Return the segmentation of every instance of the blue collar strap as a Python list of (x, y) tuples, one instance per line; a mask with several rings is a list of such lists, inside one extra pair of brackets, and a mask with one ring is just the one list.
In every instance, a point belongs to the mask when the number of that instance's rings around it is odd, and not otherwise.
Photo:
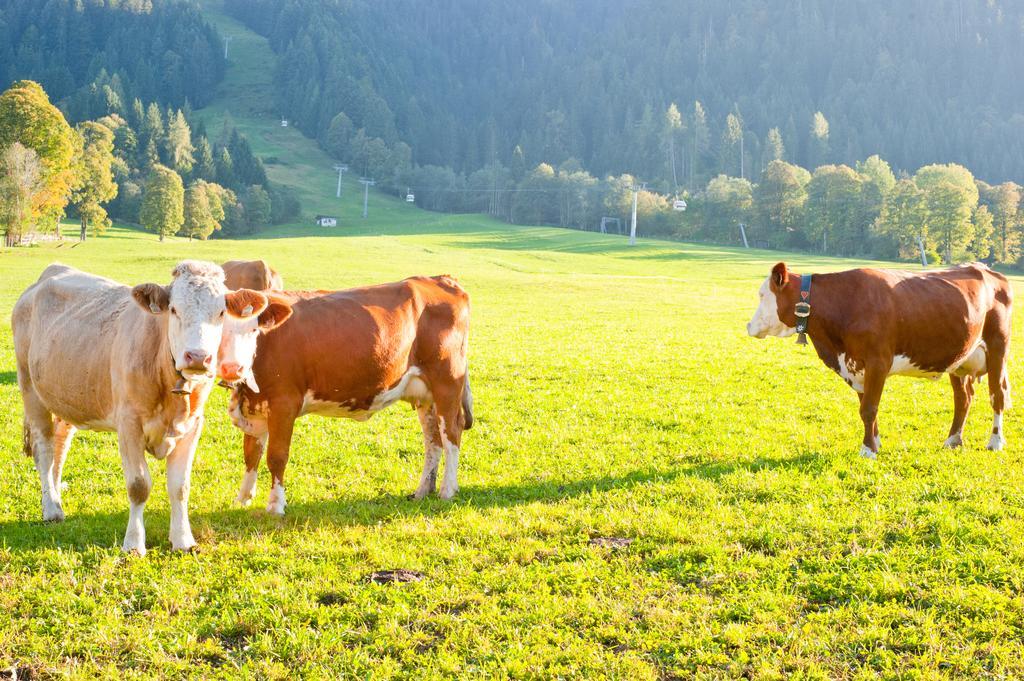
[(801, 281), (800, 298), (796, 304), (794, 312), (796, 316), (796, 330), (798, 334), (797, 343), (801, 345), (807, 345), (806, 335), (811, 308), (810, 303), (810, 291), (812, 275), (801, 275)]

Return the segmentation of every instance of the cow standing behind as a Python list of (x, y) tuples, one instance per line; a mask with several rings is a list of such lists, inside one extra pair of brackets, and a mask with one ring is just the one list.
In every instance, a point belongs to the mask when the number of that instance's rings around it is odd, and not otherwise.
[(280, 274), (276, 271), (263, 259), (247, 261), (234, 260), (223, 263), (222, 267), (225, 273), (225, 285), (229, 290), (250, 289), (260, 291), (282, 291), (284, 287), (283, 279)]
[(167, 461), (167, 485), (170, 502), (170, 539), (173, 549), (187, 550), (194, 545), (187, 509), (192, 461), (203, 424), (203, 407), (212, 386), (215, 358), (221, 340), (225, 310), (234, 315), (257, 314), (267, 306), (266, 295), (252, 291), (226, 292), (223, 269), (212, 263), (185, 261), (174, 267), (171, 285), (143, 284), (133, 288), (62, 265), (50, 265), (15, 303), (12, 320), (19, 387), (24, 401), (25, 454), (32, 456), (41, 480), (43, 520), (56, 522), (64, 518), (60, 490), (62, 470), (72, 437), (77, 429), (116, 431), (130, 504), (123, 550), (145, 554), (144, 508), (152, 482), (144, 452)]
[(873, 459), (880, 448), (877, 420), (878, 405), (887, 376), (900, 375), (935, 378), (948, 373), (954, 393), (954, 418), (945, 446), (961, 446), (963, 429), (974, 393), (973, 381), (987, 373), (994, 418), (988, 449), (1001, 450), (1005, 444), (1002, 422), (1003, 411), (1011, 405), (1006, 363), (1011, 331), (1012, 289), (1006, 278), (979, 263), (923, 273), (868, 269), (859, 269), (827, 274), (798, 275), (779, 262), (760, 288), (760, 304), (747, 328), (749, 335), (786, 337), (796, 332), (796, 304), (800, 300), (802, 277), (810, 276), (808, 332), (819, 358), (857, 391), (865, 433), (860, 454)]
[(266, 447), (272, 487), (266, 510), (281, 515), (285, 509), (284, 476), (295, 419), (306, 414), (364, 420), (401, 399), (416, 407), (425, 442), (425, 465), (414, 496), (419, 499), (434, 491), (442, 449), (446, 460), (439, 496), (450, 499), (457, 491), (457, 470), (462, 431), (472, 426), (472, 405), (467, 366), (469, 299), (465, 292), (451, 277), (413, 277), (393, 284), (333, 292), (290, 292), (270, 295), (271, 303), (257, 320), (227, 324), (221, 348), (220, 378), (236, 386), (230, 409), (233, 421), (243, 432), (246, 470), (237, 501), (246, 504), (254, 497), (259, 462)]

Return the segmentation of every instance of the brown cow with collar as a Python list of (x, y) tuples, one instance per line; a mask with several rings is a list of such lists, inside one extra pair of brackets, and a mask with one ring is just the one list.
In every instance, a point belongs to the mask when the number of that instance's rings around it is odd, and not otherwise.
[(760, 288), (760, 305), (747, 327), (749, 335), (786, 337), (797, 332), (796, 304), (800, 298), (802, 277), (811, 276), (807, 332), (820, 359), (858, 392), (865, 434), (860, 454), (874, 459), (880, 447), (877, 422), (878, 404), (888, 375), (902, 375), (935, 378), (948, 373), (954, 393), (954, 416), (946, 447), (961, 446), (963, 428), (973, 396), (973, 381), (987, 374), (994, 421), (988, 449), (999, 450), (1005, 445), (1001, 413), (1011, 405), (1006, 363), (1011, 331), (1012, 288), (1006, 278), (980, 263), (921, 273), (866, 268), (826, 274), (802, 275), (789, 271), (785, 263), (778, 263)]
[(285, 504), (283, 478), (295, 419), (306, 414), (362, 420), (400, 400), (416, 407), (424, 437), (426, 461), (415, 497), (419, 499), (434, 491), (442, 448), (447, 460), (439, 495), (447, 500), (457, 492), (457, 467), (462, 432), (472, 426), (472, 404), (467, 365), (469, 310), (469, 296), (451, 276), (413, 277), (399, 282), (349, 290), (270, 294), (270, 306), (254, 321), (226, 324), (220, 352), (219, 376), (235, 387), (230, 406), (231, 419), (243, 432), (246, 470), (237, 501), (247, 505), (254, 496), (258, 467), (265, 446), (272, 487), (266, 510), (283, 515)]

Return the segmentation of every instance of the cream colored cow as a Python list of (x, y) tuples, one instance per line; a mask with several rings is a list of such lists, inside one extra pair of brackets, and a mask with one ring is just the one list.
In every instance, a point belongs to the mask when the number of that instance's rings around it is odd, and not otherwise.
[(145, 554), (144, 507), (150, 493), (151, 479), (145, 452), (167, 461), (167, 485), (170, 502), (170, 541), (173, 549), (186, 550), (195, 545), (189, 522), (187, 506), (193, 457), (203, 424), (203, 408), (212, 386), (225, 313), (240, 317), (257, 316), (268, 303), (264, 294), (249, 290), (227, 292), (222, 268), (212, 263), (185, 260), (174, 268), (171, 285), (143, 284), (133, 288), (62, 265), (50, 265), (16, 302), (12, 318), (19, 385), (24, 403), (25, 454), (33, 456), (41, 482), (43, 520), (60, 522), (64, 517), (61, 501), (61, 473), (72, 437), (77, 428), (117, 432), (131, 510), (122, 549)]

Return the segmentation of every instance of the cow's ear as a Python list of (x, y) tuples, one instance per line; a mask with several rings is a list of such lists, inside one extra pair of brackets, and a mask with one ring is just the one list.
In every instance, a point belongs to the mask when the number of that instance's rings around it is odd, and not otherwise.
[(152, 283), (136, 285), (132, 290), (132, 296), (139, 306), (154, 315), (166, 312), (170, 303), (170, 292), (167, 287)]
[(771, 285), (774, 291), (782, 290), (787, 284), (789, 280), (789, 273), (786, 264), (783, 262), (779, 262), (773, 267), (771, 275)]
[(267, 308), (260, 314), (258, 322), (261, 331), (265, 333), (281, 325), (291, 316), (293, 311), (291, 305), (284, 301), (275, 297), (271, 297)]
[(244, 319), (259, 315), (266, 309), (269, 300), (263, 293), (249, 289), (239, 289), (239, 290), (227, 293), (225, 297), (226, 311), (233, 317)]

